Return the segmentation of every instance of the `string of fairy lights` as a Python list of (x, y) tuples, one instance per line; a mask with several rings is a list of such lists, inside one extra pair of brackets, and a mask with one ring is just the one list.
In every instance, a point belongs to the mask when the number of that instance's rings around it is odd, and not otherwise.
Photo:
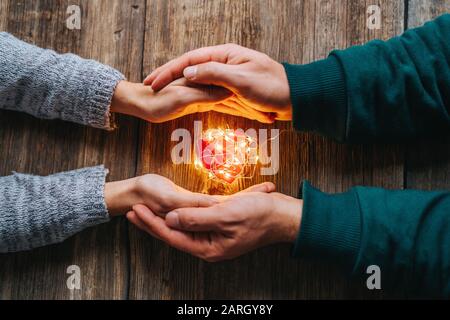
[(195, 167), (206, 175), (208, 181), (217, 182), (221, 183), (225, 185), (229, 185), (239, 180), (246, 179), (252, 179), (255, 174), (257, 166), (260, 163), (258, 153), (258, 148), (261, 148), (263, 144), (278, 138), (279, 134), (276, 136), (259, 143), (255, 132), (254, 136), (240, 129), (235, 130), (230, 128), (224, 129), (218, 128), (216, 129), (209, 129), (202, 133), (201, 139), (196, 142), (194, 161)]
[(258, 154), (258, 146), (257, 139), (243, 132), (243, 130), (223, 129), (220, 128), (216, 129), (209, 129), (203, 133), (202, 139), (198, 142), (194, 163), (196, 168), (205, 172), (210, 180), (218, 181), (223, 183), (230, 184), (239, 179), (251, 178), (254, 174), (259, 159)]

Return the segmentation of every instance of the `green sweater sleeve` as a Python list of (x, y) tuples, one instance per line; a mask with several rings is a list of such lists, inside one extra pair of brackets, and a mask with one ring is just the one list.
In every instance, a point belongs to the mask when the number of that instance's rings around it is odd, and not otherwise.
[[(362, 46), (355, 46), (345, 50), (334, 50), (327, 59), (304, 65), (284, 64), (290, 86), (294, 127), (299, 130), (314, 131), (344, 142), (397, 141), (422, 136), (436, 136), (450, 133), (450, 15), (446, 14), (419, 28), (408, 30), (402, 35), (385, 42), (377, 40)], [(356, 187), (344, 193), (331, 195), (323, 193), (306, 183), (302, 187), (303, 208), (300, 232), (293, 251), (295, 256), (311, 256), (325, 258), (342, 265), (355, 275), (368, 277), (365, 270), (372, 265), (376, 265), (381, 269), (382, 287), (396, 287), (421, 296), (450, 297), (450, 192), (429, 192), (410, 190), (388, 190), (364, 187)]]
[(313, 131), (336, 139), (343, 142), (396, 141), (422, 136), (433, 136), (450, 133), (450, 14), (446, 14), (418, 28), (409, 30), (402, 35), (386, 41), (375, 40), (361, 46), (354, 46), (344, 50), (334, 50), (327, 59), (304, 65), (296, 65), (284, 64), (290, 86), (293, 111), (293, 124), (298, 130)]
[(311, 256), (323, 258), (339, 263), (355, 275), (368, 277), (365, 270), (372, 265), (380, 267), (382, 289), (393, 288), (404, 290), (415, 295), (431, 297), (450, 297), (450, 192), (439, 191), (435, 192), (428, 192), (412, 190), (390, 190), (366, 187), (355, 187), (344, 193), (331, 195), (323, 193), (311, 186), (308, 182), (304, 182), (302, 189), (303, 206), (301, 228), (293, 250), (294, 256)]

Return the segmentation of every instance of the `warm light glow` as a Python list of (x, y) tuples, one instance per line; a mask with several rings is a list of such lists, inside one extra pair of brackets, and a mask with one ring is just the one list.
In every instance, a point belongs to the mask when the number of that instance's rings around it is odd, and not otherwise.
[(238, 179), (252, 177), (258, 160), (257, 151), (257, 145), (256, 141), (241, 130), (221, 129), (208, 129), (203, 135), (201, 139), (198, 143), (197, 153), (194, 163), (196, 168), (201, 170), (207, 173), (209, 179), (228, 184), (232, 183)]

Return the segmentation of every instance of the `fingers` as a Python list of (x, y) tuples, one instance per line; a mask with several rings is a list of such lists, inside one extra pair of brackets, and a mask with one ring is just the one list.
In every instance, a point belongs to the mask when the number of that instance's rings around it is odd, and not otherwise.
[(242, 117), (252, 120), (256, 120), (263, 123), (271, 124), (274, 122), (273, 117), (269, 114), (262, 116), (257, 116), (245, 110), (240, 108), (238, 109), (233, 106), (231, 106), (227, 101), (212, 105), (198, 105), (194, 108), (189, 108), (185, 110), (187, 115), (188, 114), (200, 112), (204, 112), (215, 111), (221, 113), (235, 116)]
[(134, 205), (133, 210), (140, 220), (145, 224), (149, 231), (157, 237), (168, 244), (178, 249), (195, 255), (199, 255), (206, 250), (207, 243), (203, 241), (197, 241), (188, 233), (172, 229), (168, 227), (163, 219), (157, 216), (148, 208), (142, 205)]
[(227, 89), (223, 87), (215, 86), (197, 86), (195, 91), (195, 95), (193, 96), (197, 96), (194, 101), (195, 102), (206, 103), (215, 103), (226, 100), (226, 99), (232, 97), (233, 93)]
[(215, 207), (211, 207), (209, 208), (185, 208), (177, 209), (168, 213), (165, 219), (165, 223), (170, 227), (175, 229), (196, 232), (220, 231), (220, 215)]
[(190, 82), (188, 82), (185, 78), (181, 78), (171, 83), (171, 86), (181, 86), (189, 88), (189, 90), (184, 90), (180, 100), (178, 104), (184, 105), (188, 105), (193, 103), (206, 104), (216, 103), (225, 100), (233, 95), (233, 93), (227, 89), (222, 87), (209, 85), (201, 85)]
[(241, 116), (253, 120), (257, 120), (261, 122), (269, 123), (273, 122), (270, 116), (259, 111), (253, 110), (247, 106), (241, 105), (232, 99), (233, 93), (227, 89), (219, 86), (198, 84), (188, 81), (185, 77), (172, 81), (169, 86), (172, 87), (179, 86), (192, 88), (188, 91), (184, 90), (179, 102), (178, 100), (177, 105), (187, 105), (188, 107), (184, 109), (185, 114), (188, 114), (200, 112), (215, 111), (235, 116)]
[(265, 113), (251, 108), (245, 105), (246, 104), (239, 103), (231, 99), (227, 100), (221, 103), (240, 111), (242, 115), (243, 116), (252, 120), (256, 120), (263, 123), (271, 124), (274, 122), (273, 117), (270, 113)]
[(259, 192), (270, 193), (275, 191), (276, 190), (276, 186), (271, 182), (265, 182), (260, 184), (252, 186), (240, 192)]
[(177, 208), (190, 207), (209, 207), (219, 203), (219, 201), (214, 197), (210, 195), (198, 193), (191, 192), (186, 190), (185, 192), (179, 192), (176, 196), (173, 203), (173, 207)]
[(148, 233), (152, 236), (159, 239), (156, 235), (151, 232), (150, 230), (145, 224), (137, 215), (134, 211), (131, 211), (126, 214), (126, 216), (127, 220), (131, 222), (133, 224), (138, 228), (143, 231)]
[(208, 106), (207, 108), (200, 108), (201, 112), (204, 111), (214, 111), (230, 115), (244, 117), (249, 119), (253, 119), (251, 115), (247, 113), (243, 113), (236, 109), (228, 106), (223, 103), (219, 103), (221, 104), (216, 104), (212, 107)]
[(201, 84), (208, 85), (213, 85), (225, 87), (231, 90), (239, 87), (238, 78), (236, 75), (239, 70), (239, 66), (226, 64), (217, 62), (208, 62), (205, 63), (187, 67), (183, 72), (184, 77), (190, 81)]
[(201, 112), (214, 111), (231, 115), (244, 117), (247, 118), (251, 120), (255, 120), (255, 118), (253, 114), (252, 114), (244, 108), (239, 107), (238, 105), (231, 102), (227, 100), (211, 105), (199, 106), (198, 110)]
[(211, 61), (226, 63), (228, 55), (225, 45), (220, 45), (216, 46), (202, 48), (191, 51), (169, 62), (153, 71), (144, 81), (144, 85), (151, 85), (153, 90), (158, 91), (174, 80), (181, 77), (185, 68), (189, 66), (195, 65)]

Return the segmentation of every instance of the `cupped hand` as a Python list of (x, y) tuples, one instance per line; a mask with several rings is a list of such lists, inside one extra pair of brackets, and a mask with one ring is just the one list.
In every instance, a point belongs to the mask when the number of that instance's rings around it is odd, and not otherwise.
[(209, 195), (191, 192), (177, 185), (170, 180), (162, 176), (154, 174), (147, 174), (142, 176), (126, 180), (106, 183), (104, 193), (106, 206), (111, 216), (123, 214), (131, 210), (134, 205), (139, 204), (145, 205), (156, 214), (163, 215), (175, 209), (185, 207), (206, 207), (218, 203), (217, 199)]
[(226, 197), (216, 197), (219, 202), (213, 206), (201, 208), (179, 208), (168, 213), (165, 219), (159, 216), (147, 206), (137, 205), (127, 215), (128, 220), (138, 227), (174, 247), (210, 262), (231, 259), (263, 246), (281, 242), (293, 242), (297, 235), (300, 223), (302, 201), (279, 193), (274, 193), (275, 187), (272, 183), (265, 183), (250, 188), (234, 195)]
[(176, 79), (184, 76), (188, 80), (199, 84), (220, 86), (229, 89), (235, 95), (228, 105), (249, 112), (256, 119), (266, 123), (268, 119), (275, 120), (292, 120), (292, 114), (290, 96), (290, 90), (287, 77), (283, 66), (264, 54), (235, 44), (226, 44), (217, 46), (201, 48), (187, 53), (154, 70), (144, 81), (144, 85), (150, 85), (156, 91), (160, 90)]
[(241, 110), (235, 108), (228, 103), (223, 103), (233, 94), (228, 90), (222, 87), (207, 85), (201, 85), (190, 82), (183, 78), (171, 82), (166, 88), (156, 92), (149, 87), (142, 84), (123, 81), (119, 82), (114, 93), (111, 104), (111, 112), (121, 113), (131, 115), (145, 120), (150, 122), (159, 123), (175, 119), (189, 114), (214, 110), (220, 112), (233, 115), (241, 115)]

